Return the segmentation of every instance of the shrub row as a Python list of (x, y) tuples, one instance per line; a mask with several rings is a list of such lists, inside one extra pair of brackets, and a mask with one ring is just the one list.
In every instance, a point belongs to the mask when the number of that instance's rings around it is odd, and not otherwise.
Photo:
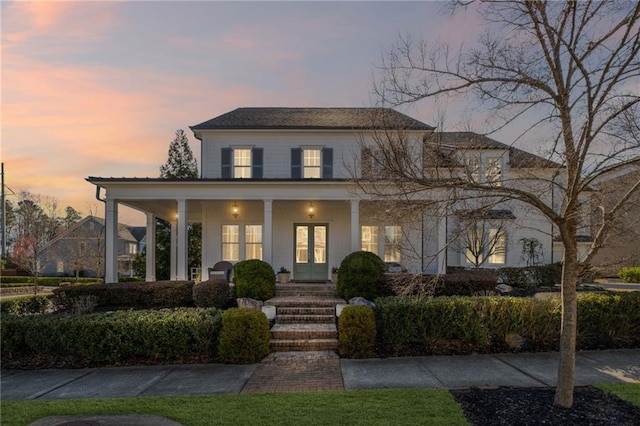
[[(38, 277), (38, 285), (47, 286), (59, 286), (63, 282), (69, 282), (76, 283), (76, 277)], [(33, 284), (34, 280), (34, 276), (0, 276), (0, 283), (3, 284), (11, 283), (12, 284)], [(96, 282), (97, 278), (79, 278), (78, 281), (80, 283), (92, 283)]]
[(515, 287), (526, 288), (536, 288), (542, 286), (553, 286), (560, 283), (562, 278), (562, 263), (558, 263), (543, 265), (539, 265), (524, 267), (507, 267), (501, 268), (497, 271), (502, 282)]
[(173, 310), (166, 309), (158, 310), (122, 311), (84, 315), (47, 315), (20, 317), (10, 316), (3, 317), (1, 325), (2, 361), (14, 364), (26, 356), (33, 355), (42, 363), (53, 360), (64, 360), (65, 364), (77, 367), (85, 365), (117, 365), (135, 362), (158, 362), (194, 359), (202, 361), (215, 359), (217, 342), (221, 325), (220, 311), (214, 308), (182, 308)]
[(391, 295), (408, 296), (413, 295), (460, 296), (483, 295), (489, 292), (494, 292), (497, 284), (497, 276), (491, 272), (471, 270), (465, 270), (463, 271), (458, 271), (438, 276), (433, 275), (400, 273), (396, 274), (386, 274), (385, 278), (386, 280), (384, 295)]
[(619, 271), (619, 275), (622, 280), (626, 282), (633, 283), (640, 283), (640, 267), (629, 267), (627, 268), (623, 268)]
[(192, 290), (194, 285), (194, 281), (160, 281), (158, 282), (139, 282), (103, 284), (88, 286), (74, 286), (62, 287), (54, 290), (54, 302), (59, 306), (69, 310), (73, 307), (73, 301), (82, 296), (94, 296), (96, 300), (96, 306), (145, 308), (164, 308), (193, 306), (193, 299)]
[[(394, 297), (377, 299), (375, 311), (379, 353), (384, 356), (471, 353), (484, 353), (527, 350), (532, 351), (557, 349), (559, 338), (561, 314), (560, 300), (556, 298), (541, 301), (528, 298), (490, 297), (471, 298), (459, 297), (436, 298), (420, 297)], [(578, 296), (578, 349), (640, 347), (640, 293), (630, 293), (613, 295), (589, 293)]]
[(52, 306), (50, 295), (39, 295), (37, 296), (28, 296), (18, 297), (0, 301), (0, 313), (18, 316), (38, 314), (45, 314)]

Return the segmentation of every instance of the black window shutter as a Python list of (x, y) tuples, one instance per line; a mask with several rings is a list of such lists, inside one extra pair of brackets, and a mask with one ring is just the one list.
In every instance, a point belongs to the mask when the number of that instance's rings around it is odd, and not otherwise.
[(333, 148), (326, 147), (322, 149), (322, 179), (333, 179)]
[(300, 179), (302, 176), (302, 148), (291, 148), (291, 179)]
[(366, 147), (361, 150), (361, 177), (365, 179), (372, 179), (372, 158), (373, 156), (370, 148)]
[(252, 178), (257, 179), (263, 179), (263, 148), (252, 148)]
[(231, 178), (231, 168), (232, 148), (221, 148), (221, 176), (223, 179), (227, 179)]

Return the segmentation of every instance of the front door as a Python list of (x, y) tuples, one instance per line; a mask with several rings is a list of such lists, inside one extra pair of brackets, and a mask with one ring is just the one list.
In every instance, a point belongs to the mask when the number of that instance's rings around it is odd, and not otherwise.
[(294, 279), (298, 281), (314, 281), (319, 280), (323, 281), (327, 280), (328, 275), (327, 252), (327, 238), (328, 224), (294, 224), (294, 245), (295, 249), (294, 270)]

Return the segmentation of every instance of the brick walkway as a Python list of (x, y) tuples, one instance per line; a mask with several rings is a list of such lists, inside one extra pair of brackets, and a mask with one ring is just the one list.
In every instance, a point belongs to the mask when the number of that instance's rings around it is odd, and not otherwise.
[(336, 353), (329, 351), (311, 351), (309, 352), (274, 352), (267, 356), (260, 364), (242, 390), (242, 393), (263, 393), (344, 390), (339, 358)]

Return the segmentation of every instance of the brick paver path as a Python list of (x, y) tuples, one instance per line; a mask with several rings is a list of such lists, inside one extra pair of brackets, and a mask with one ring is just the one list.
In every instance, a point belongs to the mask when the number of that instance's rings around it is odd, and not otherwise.
[(339, 358), (335, 352), (329, 351), (310, 351), (308, 352), (274, 352), (267, 356), (259, 365), (243, 389), (241, 393), (262, 393), (344, 390)]

